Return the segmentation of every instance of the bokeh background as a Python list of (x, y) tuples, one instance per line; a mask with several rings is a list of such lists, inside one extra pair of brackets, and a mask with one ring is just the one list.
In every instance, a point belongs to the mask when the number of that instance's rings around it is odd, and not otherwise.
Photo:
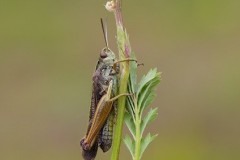
[[(124, 22), (128, 31), (133, 49), (137, 55), (139, 61), (146, 65), (139, 68), (139, 78), (151, 68), (156, 67), (162, 72), (162, 81), (157, 90), (158, 95), (151, 107), (159, 107), (159, 116), (148, 129), (151, 133), (159, 133), (158, 137), (145, 152), (143, 159), (164, 160), (240, 160), (240, 84), (240, 18), (240, 0), (178, 0), (123, 0)], [(104, 45), (100, 24), (100, 17), (108, 17), (109, 39), (111, 48), (116, 52), (115, 35), (115, 23), (112, 15), (104, 10), (105, 0), (92, 0), (88, 1), (78, 0), (20, 0), (0, 0), (0, 160), (64, 160), (68, 159), (73, 160), (82, 159), (79, 145), (79, 141), (84, 135), (87, 127), (91, 90), (91, 78), (100, 51)], [(130, 159), (130, 155), (123, 144), (120, 159)], [(111, 153), (103, 154), (100, 150), (97, 159), (109, 159)]]

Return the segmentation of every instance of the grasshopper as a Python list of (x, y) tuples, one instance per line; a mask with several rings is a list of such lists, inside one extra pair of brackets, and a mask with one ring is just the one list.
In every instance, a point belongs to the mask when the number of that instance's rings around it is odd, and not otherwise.
[(120, 62), (129, 61), (137, 61), (133, 59), (126, 59), (119, 61), (116, 60), (115, 55), (109, 48), (108, 43), (106, 25), (105, 27), (102, 18), (101, 20), (102, 28), (105, 42), (105, 46), (100, 53), (100, 55), (95, 71), (93, 75), (93, 82), (91, 103), (89, 121), (89, 123), (86, 135), (80, 142), (82, 149), (82, 155), (85, 160), (92, 160), (96, 157), (98, 146), (105, 152), (109, 150), (112, 144), (112, 139), (114, 119), (116, 115), (117, 103), (114, 101), (121, 96), (125, 96), (130, 94), (125, 94), (117, 95), (118, 82), (119, 64)]

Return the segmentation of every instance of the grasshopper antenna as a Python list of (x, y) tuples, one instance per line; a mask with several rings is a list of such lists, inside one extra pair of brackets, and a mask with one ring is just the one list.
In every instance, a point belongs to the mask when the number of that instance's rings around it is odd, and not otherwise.
[(107, 31), (107, 26), (105, 22), (105, 26), (102, 18), (101, 18), (102, 32), (103, 31), (104, 38), (106, 47), (108, 48), (108, 44)]

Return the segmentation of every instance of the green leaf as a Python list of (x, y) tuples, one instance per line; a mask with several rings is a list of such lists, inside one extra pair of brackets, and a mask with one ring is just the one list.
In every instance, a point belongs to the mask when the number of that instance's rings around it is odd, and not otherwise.
[(144, 75), (139, 83), (138, 88), (138, 94), (139, 92), (145, 84), (155, 77), (156, 73), (157, 73), (157, 69), (156, 68), (154, 69), (150, 69), (150, 71), (146, 74), (148, 75)]
[(134, 141), (132, 141), (132, 139), (128, 136), (130, 135), (126, 135), (124, 139), (123, 140), (124, 142), (131, 154), (132, 158), (134, 158), (134, 153), (135, 147), (134, 149), (135, 144), (134, 146)]
[(128, 96), (127, 99), (126, 109), (129, 114), (134, 118), (134, 107), (133, 98), (130, 96)]
[[(131, 61), (129, 62), (130, 64), (130, 74), (128, 82), (128, 93), (130, 93), (135, 94), (137, 86), (137, 63), (135, 61)], [(128, 96), (127, 99), (127, 107), (126, 107), (128, 112), (134, 117), (134, 106), (135, 108), (133, 101), (134, 101), (132, 96)], [(137, 59), (136, 58), (133, 52), (132, 51), (130, 59), (131, 58), (133, 59)]]
[(147, 107), (145, 106), (149, 106), (153, 101), (156, 96), (156, 93), (152, 92), (149, 94), (148, 94), (142, 104), (141, 110), (141, 114), (142, 116), (142, 111)]
[(125, 115), (124, 119), (127, 126), (135, 141), (135, 137), (136, 131), (134, 122), (130, 114), (126, 112)]
[(143, 88), (141, 94), (140, 92), (140, 96), (138, 104), (140, 108), (140, 112), (142, 113), (142, 112), (145, 108), (147, 106), (152, 102), (154, 97), (155, 97), (155, 89), (156, 85), (160, 82), (160, 80), (156, 78), (154, 78), (150, 83), (146, 85), (146, 89), (145, 87)]
[(154, 96), (155, 95), (154, 90), (156, 86), (160, 81), (160, 73), (159, 73), (155, 70), (150, 70), (146, 76), (144, 76), (139, 84), (138, 93), (137, 92), (138, 101), (138, 105), (140, 108), (141, 114), (142, 112), (146, 106), (150, 104), (153, 100)]
[(150, 110), (146, 115), (142, 121), (141, 124), (141, 136), (142, 136), (145, 129), (148, 123), (155, 119), (157, 117), (158, 113), (157, 112), (157, 108), (153, 108), (155, 109), (150, 109)]
[(147, 147), (157, 136), (157, 134), (152, 136), (151, 135), (149, 132), (148, 135), (144, 138), (142, 139), (141, 143), (141, 147), (140, 158), (141, 158), (144, 152)]
[[(160, 73), (156, 71), (158, 70), (156, 69), (150, 69), (150, 71), (144, 76), (143, 77), (137, 86), (136, 85), (137, 81), (135, 76), (136, 72), (136, 66), (132, 66), (132, 68), (130, 67), (131, 72), (130, 75), (128, 83), (128, 92), (131, 93), (135, 93), (134, 96), (128, 96), (127, 99), (127, 111), (128, 111), (125, 116), (125, 122), (129, 130), (133, 137), (134, 141), (128, 136), (124, 139), (124, 141), (128, 148), (134, 160), (135, 159), (140, 159), (140, 158), (147, 147), (156, 136), (157, 135), (151, 136), (150, 133), (144, 138), (141, 137), (143, 137), (143, 133), (147, 126), (152, 120), (156, 118), (157, 114), (157, 108), (153, 109), (149, 109), (151, 110), (143, 117), (142, 114), (144, 109), (151, 104), (155, 97), (156, 96), (155, 91), (156, 85), (159, 84), (160, 80)], [(133, 64), (135, 63), (130, 63)]]
[[(137, 63), (135, 61), (131, 61), (129, 62), (130, 64), (130, 71), (129, 82), (131, 83), (129, 83), (131, 86), (130, 85), (131, 93), (135, 93), (136, 92), (137, 84)], [(135, 55), (132, 51), (131, 56), (130, 58), (135, 59), (136, 59)]]

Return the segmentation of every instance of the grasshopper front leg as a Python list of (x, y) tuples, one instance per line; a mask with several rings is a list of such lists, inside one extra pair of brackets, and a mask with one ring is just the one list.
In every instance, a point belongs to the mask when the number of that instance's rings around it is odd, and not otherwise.
[[(136, 59), (130, 58), (126, 58), (126, 59), (115, 61), (113, 65), (113, 69), (111, 73), (111, 75), (119, 74), (120, 70), (119, 67), (120, 69), (119, 65), (121, 62), (134, 61), (137, 63), (138, 61)], [(138, 63), (138, 67), (140, 65), (143, 65), (143, 63), (139, 64)]]
[(137, 64), (137, 60), (132, 58), (127, 58), (125, 59), (116, 61), (115, 63), (114, 61), (114, 65), (117, 63), (129, 61), (135, 61)]

